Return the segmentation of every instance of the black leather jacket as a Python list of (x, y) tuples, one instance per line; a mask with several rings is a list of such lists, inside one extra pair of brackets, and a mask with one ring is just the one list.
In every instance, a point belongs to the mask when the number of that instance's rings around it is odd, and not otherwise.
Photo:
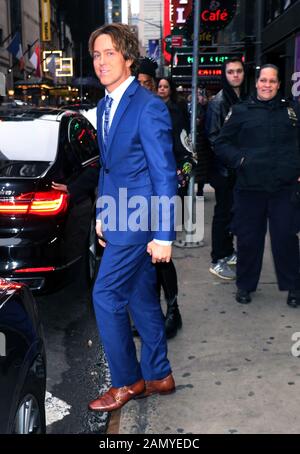
[[(212, 149), (214, 151), (215, 143), (220, 133), (222, 127), (230, 109), (233, 105), (233, 101), (238, 102), (240, 101), (236, 96), (236, 99), (231, 101), (225, 97), (223, 88), (209, 103), (206, 116), (205, 128), (206, 134)], [(224, 165), (214, 154), (213, 171), (215, 171), (226, 177), (229, 176), (229, 171)]]

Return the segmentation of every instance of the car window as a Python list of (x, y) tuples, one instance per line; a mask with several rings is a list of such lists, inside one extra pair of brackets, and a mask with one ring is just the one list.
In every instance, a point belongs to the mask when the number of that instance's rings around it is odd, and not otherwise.
[(83, 164), (98, 156), (99, 155), (96, 132), (92, 126), (87, 120), (83, 118), (75, 117), (70, 120), (69, 125), (68, 135), (69, 141), (76, 156), (80, 163)]
[(71, 145), (68, 137), (69, 133), (69, 122), (70, 120), (68, 116), (64, 116), (61, 121), (59, 136), (59, 152), (55, 161), (56, 175), (55, 177), (58, 182), (61, 179), (64, 183), (68, 181), (80, 172), (81, 168), (81, 164), (73, 149)]
[(24, 161), (10, 161), (2, 158), (0, 153), (0, 178), (4, 177), (15, 178), (34, 178), (40, 176), (47, 170), (51, 163), (49, 162), (31, 162), (29, 161), (25, 163)]
[(12, 161), (37, 161), (52, 162), (56, 157), (58, 142), (59, 122), (53, 121), (48, 121), (40, 118), (29, 121), (25, 120), (7, 121), (0, 121), (0, 142), (1, 160)]

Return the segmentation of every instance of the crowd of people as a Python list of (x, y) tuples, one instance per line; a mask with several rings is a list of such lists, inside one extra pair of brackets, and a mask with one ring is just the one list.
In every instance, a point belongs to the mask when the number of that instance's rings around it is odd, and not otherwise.
[[(250, 303), (260, 277), (266, 232), (268, 223), (279, 290), (288, 291), (287, 304), (292, 307), (300, 306), (299, 240), (297, 234), (300, 229), (300, 105), (281, 98), (279, 69), (270, 63), (259, 68), (255, 90), (249, 97), (245, 92), (245, 68), (243, 62), (237, 58), (225, 61), (222, 72), (222, 89), (209, 100), (203, 87), (198, 88), (196, 161), (188, 139), (190, 131), (189, 108), (190, 99), (179, 99), (177, 90), (169, 77), (156, 78), (157, 63), (149, 58), (139, 58), (137, 39), (125, 24), (110, 24), (97, 29), (90, 37), (89, 48), (94, 64), (94, 70), (105, 90), (105, 96), (99, 103), (97, 109), (97, 126), (101, 165), (98, 188), (98, 201), (111, 196), (119, 208), (120, 201), (119, 188), (127, 188), (128, 194), (149, 199), (154, 196), (182, 196), (186, 195), (190, 174), (194, 172), (198, 188), (197, 194), (202, 196), (205, 182), (214, 187), (215, 203), (211, 234), (211, 263), (207, 268), (213, 275), (226, 280), (237, 280), (236, 302), (243, 304)], [(125, 230), (119, 227), (119, 218), (115, 229), (104, 228), (106, 211), (101, 203), (97, 205), (96, 231), (104, 251), (98, 275), (93, 289), (93, 301), (99, 330), (111, 373), (112, 388), (88, 404), (91, 410), (110, 411), (120, 408), (131, 399), (146, 397), (154, 393), (167, 394), (175, 392), (175, 383), (167, 356), (167, 340), (175, 336), (183, 324), (178, 303), (178, 283), (176, 270), (172, 257), (172, 242), (175, 238), (175, 211), (161, 212), (155, 205), (152, 209), (158, 220), (155, 229)], [(139, 335), (141, 342), (141, 359), (137, 360), (133, 335)], [(165, 316), (160, 303), (162, 287), (167, 307)], [(149, 213), (140, 212), (141, 225), (148, 220)], [(167, 231), (162, 226), (166, 216), (169, 222)], [(98, 178), (94, 172), (91, 185)], [(73, 188), (59, 188), (72, 193)]]

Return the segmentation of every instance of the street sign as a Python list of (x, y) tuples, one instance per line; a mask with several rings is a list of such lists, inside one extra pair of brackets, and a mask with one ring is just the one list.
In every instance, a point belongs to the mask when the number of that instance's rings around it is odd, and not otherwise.
[(60, 61), (60, 68), (58, 69), (56, 69), (56, 76), (59, 77), (72, 77), (73, 75), (73, 58), (71, 57), (67, 57), (69, 58), (61, 58)]
[[(222, 65), (228, 60), (234, 57), (237, 57), (244, 61), (244, 56), (242, 52), (217, 53), (211, 52), (206, 52), (204, 53), (199, 53), (198, 76), (202, 78), (219, 79), (222, 74)], [(192, 74), (193, 56), (191, 47), (184, 47), (175, 52), (173, 59), (172, 72), (172, 77), (177, 78), (191, 78)]]
[(203, 66), (198, 68), (198, 76), (203, 77), (221, 77), (222, 73), (222, 69), (220, 67), (206, 66), (208, 67)]
[(54, 54), (55, 58), (56, 57), (55, 61), (57, 70), (60, 70), (60, 60), (62, 56), (62, 51), (60, 50), (54, 50), (50, 51), (43, 51), (43, 71), (45, 72), (49, 72), (48, 66)]
[(172, 47), (182, 47), (183, 43), (183, 36), (181, 35), (173, 35), (171, 39), (171, 43)]
[[(217, 65), (199, 65), (198, 70), (198, 76), (202, 78), (220, 78), (222, 74), (222, 70), (221, 66)], [(182, 77), (190, 79), (192, 76), (192, 66), (186, 66), (184, 67), (173, 67), (172, 72), (172, 78), (180, 78)]]
[[(241, 53), (200, 53), (199, 56), (199, 65), (221, 65), (229, 59), (233, 57), (238, 57), (243, 59), (243, 54)], [(174, 54), (173, 63), (173, 67), (182, 66), (191, 66), (193, 63), (193, 57), (192, 52), (185, 53), (180, 50)]]

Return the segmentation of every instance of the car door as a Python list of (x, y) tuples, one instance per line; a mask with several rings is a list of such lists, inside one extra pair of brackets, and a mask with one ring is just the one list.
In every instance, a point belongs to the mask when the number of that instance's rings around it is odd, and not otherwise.
[(72, 161), (72, 166), (73, 170), (68, 181), (68, 187), (70, 194), (70, 210), (66, 225), (66, 245), (67, 261), (74, 260), (76, 257), (85, 255), (88, 250), (88, 244), (92, 219), (94, 214), (95, 192), (98, 171), (99, 155), (96, 132), (92, 125), (81, 115), (77, 114), (70, 117), (68, 123), (68, 135), (67, 133), (68, 146), (66, 149), (69, 155), (68, 159)]
[(46, 376), (45, 353), (40, 323), (35, 302), (28, 289), (19, 284), (11, 283), (0, 279), (0, 400), (1, 404), (0, 421), (0, 433), (38, 433), (45, 432), (45, 408), (44, 404)]

